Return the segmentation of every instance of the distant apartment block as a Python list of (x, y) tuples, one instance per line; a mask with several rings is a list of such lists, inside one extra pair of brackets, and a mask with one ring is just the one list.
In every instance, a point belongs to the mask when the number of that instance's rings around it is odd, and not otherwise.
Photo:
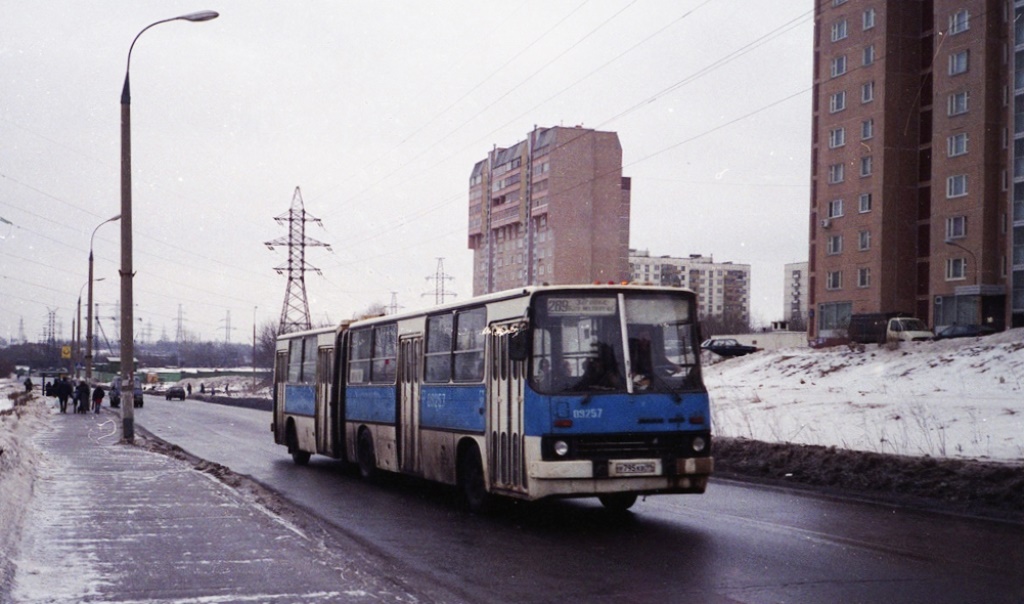
[(852, 313), (903, 311), (913, 313), (937, 329), (955, 323), (983, 323), (997, 329), (1024, 324), (1024, 0), (824, 0), (816, 4), (809, 260), (810, 336), (828, 336), (843, 329)]
[(748, 325), (750, 320), (750, 265), (727, 262), (715, 263), (712, 256), (692, 255), (687, 257), (651, 256), (648, 250), (630, 249), (629, 254), (629, 268), (632, 282), (688, 288), (698, 293), (698, 305), (702, 318), (711, 316), (730, 319)]
[(622, 176), (622, 152), (617, 133), (580, 128), (553, 127), (533, 129), (524, 140), (506, 148), (495, 148), (472, 168), (469, 185), (468, 246), (474, 253), (473, 292), (477, 295), (533, 284), (581, 284), (597, 282), (618, 282), (627, 278), (630, 210), (630, 179)]
[(808, 315), (807, 301), (808, 297), (808, 262), (786, 264), (784, 268), (784, 322), (791, 327), (807, 325)]

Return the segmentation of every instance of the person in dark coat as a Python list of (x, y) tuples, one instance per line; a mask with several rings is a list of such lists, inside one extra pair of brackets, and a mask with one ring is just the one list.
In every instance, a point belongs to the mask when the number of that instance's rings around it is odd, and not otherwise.
[(74, 393), (69, 378), (65, 376), (55, 383), (55, 388), (60, 407), (60, 412), (66, 414), (69, 397)]
[(101, 385), (97, 385), (93, 391), (92, 396), (92, 408), (95, 413), (100, 413), (101, 404), (105, 394), (105, 392)]
[(90, 402), (90, 396), (91, 390), (89, 385), (85, 380), (81, 380), (78, 385), (75, 392), (76, 396), (76, 412), (81, 413), (87, 413)]
[(33, 387), (33, 382), (32, 382), (30, 377), (27, 377), (25, 381), (24, 380), (25, 391), (27, 392), (31, 392)]

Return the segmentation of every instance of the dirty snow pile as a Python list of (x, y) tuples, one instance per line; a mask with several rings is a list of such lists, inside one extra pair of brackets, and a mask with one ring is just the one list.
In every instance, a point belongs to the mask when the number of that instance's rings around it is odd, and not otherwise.
[(819, 445), (877, 453), (1016, 462), (1024, 462), (1024, 329), (1016, 329), (986, 337), (865, 347), (862, 352), (843, 346), (818, 350), (803, 348), (764, 352), (708, 364), (703, 374), (711, 396), (713, 427), (716, 435), (764, 441)]

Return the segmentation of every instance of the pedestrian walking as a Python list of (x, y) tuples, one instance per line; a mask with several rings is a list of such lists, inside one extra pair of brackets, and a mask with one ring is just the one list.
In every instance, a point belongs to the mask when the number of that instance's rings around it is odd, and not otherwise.
[(97, 385), (93, 391), (92, 396), (92, 406), (94, 413), (99, 413), (101, 406), (103, 397), (104, 399), (105, 392), (101, 385)]
[(25, 387), (25, 391), (27, 392), (31, 392), (33, 387), (33, 382), (32, 382), (30, 377), (27, 377), (25, 381), (23, 382)]
[(187, 394), (190, 398), (192, 393), (192, 388), (191, 383), (188, 383), (186, 386), (186, 387)]
[(111, 408), (119, 408), (122, 395), (122, 380), (121, 376), (117, 376), (113, 379), (110, 394), (110, 404)]
[(60, 408), (60, 412), (66, 414), (67, 410), (68, 401), (73, 393), (73, 389), (69, 379), (66, 375), (58, 381), (56, 385), (58, 399)]
[(75, 411), (78, 413), (87, 413), (90, 402), (90, 396), (91, 390), (89, 385), (85, 380), (81, 380), (75, 390)]

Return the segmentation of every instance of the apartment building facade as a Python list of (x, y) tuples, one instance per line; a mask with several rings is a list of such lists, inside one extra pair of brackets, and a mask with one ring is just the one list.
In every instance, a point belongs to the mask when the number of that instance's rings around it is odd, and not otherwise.
[(1005, 0), (825, 0), (816, 6), (809, 262), (809, 331), (812, 338), (841, 334), (851, 314), (871, 312), (911, 312), (936, 328), (955, 323), (983, 323), (1000, 330), (1012, 323), (1010, 275), (1011, 262), (1008, 173), (1009, 145), (1009, 6)]
[(727, 262), (715, 262), (713, 258), (700, 255), (691, 255), (687, 257), (651, 256), (648, 250), (630, 249), (629, 254), (630, 277), (633, 282), (691, 289), (698, 294), (698, 307), (701, 318), (714, 317), (736, 324), (750, 325), (750, 265)]
[(802, 329), (807, 326), (808, 314), (808, 262), (784, 264), (784, 287), (783, 314), (785, 323), (792, 329)]
[(473, 293), (477, 295), (533, 284), (580, 284), (598, 282), (618, 282), (627, 278), (630, 210), (630, 178), (622, 176), (622, 151), (617, 134), (578, 127), (534, 128), (525, 139), (507, 148), (495, 148), (473, 167), (469, 183), (468, 246), (474, 253)]

